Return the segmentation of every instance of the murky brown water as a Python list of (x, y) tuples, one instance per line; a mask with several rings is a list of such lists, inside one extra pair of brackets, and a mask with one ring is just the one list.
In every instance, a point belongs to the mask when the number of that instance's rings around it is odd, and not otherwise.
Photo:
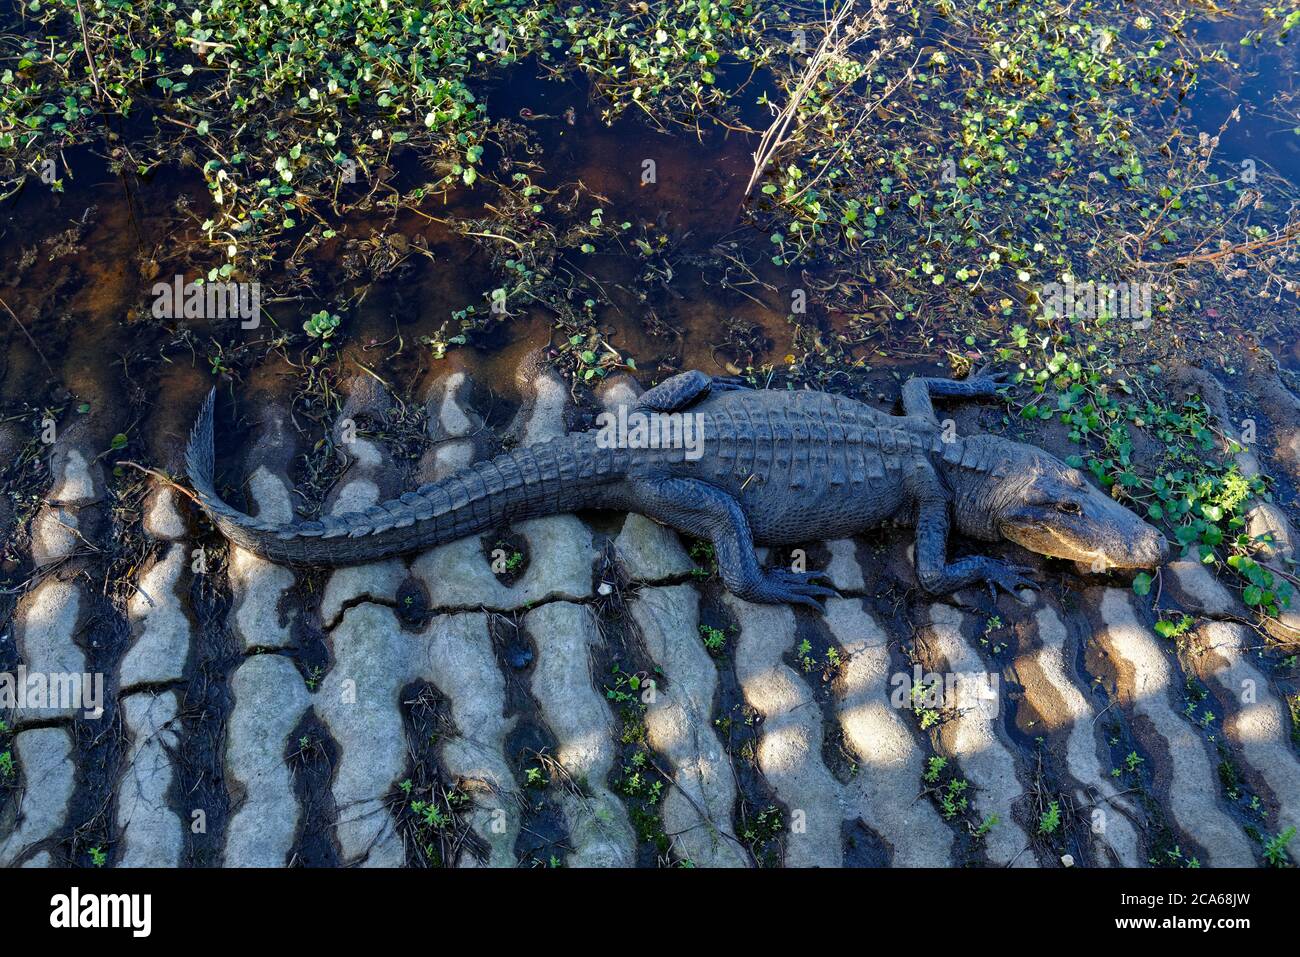
[[(430, 198), (422, 208), (393, 216), (345, 216), (337, 239), (264, 283), (282, 294), (263, 300), (264, 326), (254, 330), (203, 320), (156, 320), (149, 315), (151, 283), (180, 273), (193, 279), (207, 263), (187, 262), (180, 250), (198, 248), (209, 193), (193, 164), (155, 170), (142, 177), (113, 171), (113, 157), (100, 148), (68, 151), (64, 193), (34, 183), (0, 207), (0, 296), (15, 315), (0, 314), (4, 345), (0, 400), (7, 415), (27, 417), (41, 406), (79, 405), (102, 449), (120, 432), (149, 446), (128, 451), (160, 459), (163, 447), (175, 447), (201, 395), (213, 381), (257, 383), (287, 397), (301, 377), (299, 344), (271, 351), (279, 329), (295, 333), (314, 310), (327, 306), (345, 317), (339, 379), (364, 366), (410, 399), (433, 368), (453, 364), (507, 394), (522, 355), (554, 342), (553, 315), (538, 306), (439, 358), (420, 339), (436, 335), (456, 310), (484, 304), (484, 293), (499, 283), (484, 247), (452, 230), (445, 219), (481, 213), (470, 195)], [(608, 301), (597, 308), (598, 327), (605, 340), (650, 377), (690, 366), (720, 373), (763, 363), (780, 364), (794, 348), (790, 290), (833, 281), (829, 275), (772, 265), (766, 237), (747, 223), (743, 189), (752, 165), (753, 134), (719, 127), (660, 133), (630, 114), (607, 127), (579, 84), (534, 80), (502, 83), (487, 94), (491, 116), (525, 117), (538, 138), (536, 183), (550, 189), (585, 188), (606, 202), (609, 216), (652, 227), (669, 236), (668, 275), (648, 280), (636, 256), (599, 253), (566, 259), (562, 265), (601, 290)], [(1215, 129), (1236, 105), (1246, 104), (1243, 117), (1224, 137), (1225, 154), (1300, 182), (1300, 120), (1261, 105), (1280, 93), (1281, 102), (1295, 104), (1297, 46), (1293, 43), (1245, 57), (1250, 67), (1210, 69), (1192, 96), (1169, 109), (1201, 129)], [(401, 264), (369, 285), (345, 277), (348, 242), (362, 239)], [(880, 369), (943, 359), (943, 342), (928, 353), (897, 349), (883, 337), (863, 352)], [(815, 311), (802, 322), (824, 332), (845, 331), (845, 317)], [(394, 182), (418, 177), (420, 160), (410, 152), (393, 158)], [(1272, 343), (1283, 363), (1300, 369), (1300, 345), (1293, 338)], [(324, 299), (302, 299), (292, 290), (308, 272)], [(1224, 22), (1194, 26), (1226, 41), (1237, 28)], [(658, 182), (642, 184), (642, 161), (657, 163)], [(767, 111), (751, 106), (745, 121), (762, 127)], [(884, 301), (860, 303), (863, 313), (884, 312)]]

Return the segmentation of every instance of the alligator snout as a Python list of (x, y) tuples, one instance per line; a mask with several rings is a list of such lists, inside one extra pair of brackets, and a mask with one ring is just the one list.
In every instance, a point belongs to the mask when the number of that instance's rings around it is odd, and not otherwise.
[(1148, 524), (1143, 523), (1148, 534), (1138, 543), (1134, 550), (1138, 560), (1137, 568), (1152, 569), (1162, 566), (1169, 558), (1170, 550), (1168, 542), (1165, 536)]
[(1023, 486), (1020, 500), (1012, 502), (1000, 516), (1000, 530), (1005, 537), (1039, 554), (1074, 561), (1098, 573), (1114, 570), (1152, 570), (1163, 564), (1169, 558), (1169, 545), (1163, 533), (1103, 492), (1084, 481), (1082, 476), (1045, 455), (1039, 455), (1035, 474)]
[(1096, 543), (1094, 564), (1113, 569), (1133, 569), (1152, 570), (1163, 564), (1169, 556), (1169, 544), (1164, 534), (1130, 510), (1099, 491), (1092, 490), (1084, 507), (1085, 517), (1091, 508), (1096, 508), (1096, 521), (1087, 523), (1089, 527), (1082, 531)]

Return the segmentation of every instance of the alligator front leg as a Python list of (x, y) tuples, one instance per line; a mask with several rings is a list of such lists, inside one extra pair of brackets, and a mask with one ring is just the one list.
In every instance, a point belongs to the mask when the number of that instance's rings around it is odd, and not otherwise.
[(902, 386), (902, 402), (907, 415), (923, 418), (935, 424), (939, 424), (933, 406), (933, 397), (987, 397), (995, 395), (1009, 374), (1005, 372), (990, 373), (985, 367), (973, 372), (963, 381), (941, 378), (913, 377)]
[(743, 383), (729, 378), (711, 377), (697, 370), (691, 370), (671, 377), (644, 393), (637, 401), (635, 408), (646, 411), (669, 413), (683, 410), (715, 392), (730, 391), (747, 388)]
[(705, 482), (679, 478), (646, 478), (631, 482), (631, 506), (637, 511), (687, 534), (708, 540), (713, 544), (720, 576), (729, 591), (747, 601), (766, 604), (795, 603), (824, 611), (820, 598), (836, 596), (835, 590), (814, 583), (814, 579), (827, 577), (821, 572), (795, 572), (783, 569), (763, 569), (758, 565), (748, 522), (738, 502), (725, 492)]
[(983, 582), (988, 585), (991, 595), (996, 599), (996, 588), (1001, 588), (1021, 601), (1019, 590), (1026, 587), (1039, 588), (1038, 584), (1022, 575), (1027, 569), (985, 556), (972, 556), (949, 563), (947, 555), (950, 503), (947, 493), (934, 475), (930, 473), (916, 476), (911, 483), (917, 514), (915, 533), (915, 566), (919, 582), (924, 590), (933, 594), (946, 594), (976, 582)]

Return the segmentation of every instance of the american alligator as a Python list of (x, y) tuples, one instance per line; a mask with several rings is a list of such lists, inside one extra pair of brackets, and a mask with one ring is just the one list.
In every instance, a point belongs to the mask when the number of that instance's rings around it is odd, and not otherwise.
[(1155, 568), (1167, 558), (1167, 542), (1158, 531), (1087, 482), (1082, 474), (1039, 448), (990, 435), (958, 436), (937, 421), (931, 398), (993, 396), (1006, 374), (977, 373), (962, 381), (915, 377), (902, 386), (903, 416), (892, 416), (849, 398), (812, 391), (756, 390), (693, 370), (669, 378), (640, 397), (628, 418), (632, 423), (688, 413), (701, 441), (692, 449), (685, 441), (652, 449), (630, 435), (611, 443), (608, 429), (579, 432), (513, 450), (366, 510), (283, 525), (250, 517), (224, 503), (214, 488), (213, 420), (215, 391), (207, 397), (191, 434), (186, 467), (201, 506), (227, 539), (276, 563), (311, 566), (351, 565), (430, 548), (520, 520), (588, 509), (634, 511), (713, 544), (722, 581), (733, 594), (756, 603), (798, 603), (818, 608), (834, 591), (820, 583), (824, 574), (760, 567), (753, 547), (847, 537), (892, 521), (915, 527), (915, 565), (922, 588), (940, 594), (979, 582), (1014, 593), (1033, 584), (1020, 567), (983, 555), (948, 561), (949, 525), (980, 541), (1007, 539), (1040, 554), (1086, 563), (1093, 569)]

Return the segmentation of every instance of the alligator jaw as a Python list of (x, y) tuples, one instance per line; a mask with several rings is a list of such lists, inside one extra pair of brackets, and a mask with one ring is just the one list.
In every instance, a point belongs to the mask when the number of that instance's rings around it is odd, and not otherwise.
[(1127, 508), (1087, 482), (1081, 474), (1043, 451), (1020, 445), (1029, 452), (1023, 456), (1023, 466), (1009, 471), (1007, 494), (994, 497), (1003, 502), (995, 521), (1001, 536), (1039, 554), (1077, 562), (1098, 573), (1116, 570), (1156, 569), (1168, 559), (1169, 547), (1164, 535)]

